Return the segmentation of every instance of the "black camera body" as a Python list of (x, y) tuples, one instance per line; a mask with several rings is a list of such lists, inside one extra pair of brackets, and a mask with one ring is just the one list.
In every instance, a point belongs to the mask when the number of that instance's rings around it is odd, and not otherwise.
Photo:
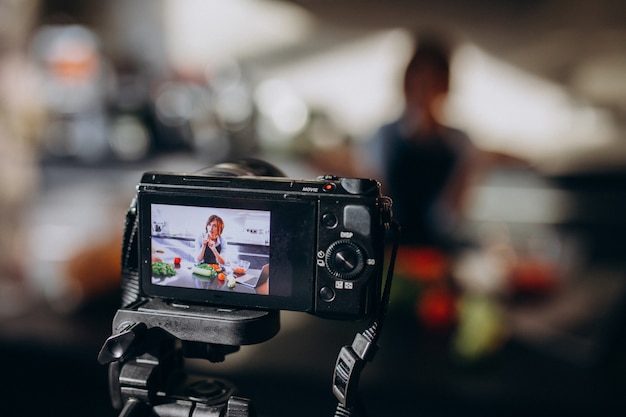
[(150, 172), (144, 174), (137, 188), (137, 204), (139, 252), (139, 287), (142, 296), (184, 303), (233, 308), (304, 311), (321, 317), (346, 320), (365, 318), (373, 312), (379, 302), (381, 289), (384, 249), (384, 235), (391, 209), (389, 200), (381, 195), (379, 182), (367, 179), (323, 177), (313, 180), (298, 180), (281, 177), (214, 174), (190, 174)]

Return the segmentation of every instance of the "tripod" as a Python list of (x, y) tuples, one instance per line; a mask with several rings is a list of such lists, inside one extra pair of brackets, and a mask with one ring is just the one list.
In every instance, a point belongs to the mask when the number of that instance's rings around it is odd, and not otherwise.
[(241, 345), (260, 343), (270, 339), (278, 333), (280, 326), (279, 311), (231, 310), (166, 302), (158, 299), (143, 299), (118, 311), (113, 320), (113, 335), (106, 340), (98, 356), (100, 364), (109, 364), (109, 380), (111, 397), (114, 408), (121, 410), (119, 417), (182, 417), (254, 417), (256, 413), (249, 399), (237, 396), (237, 389), (230, 381), (189, 373), (184, 368), (184, 358), (199, 358), (222, 363), (226, 355), (238, 351)]

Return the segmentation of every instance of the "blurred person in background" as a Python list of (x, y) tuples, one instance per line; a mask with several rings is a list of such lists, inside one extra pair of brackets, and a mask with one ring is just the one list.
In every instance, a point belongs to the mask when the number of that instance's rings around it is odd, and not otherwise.
[(457, 129), (446, 126), (442, 121), (443, 106), (450, 87), (450, 54), (446, 46), (436, 40), (420, 40), (406, 68), (403, 81), (404, 111), (397, 120), (381, 127), (367, 144), (359, 165), (367, 167), (373, 176), (380, 179), (387, 194), (392, 197), (394, 204), (394, 216), (402, 226), (401, 244), (435, 246), (445, 250), (453, 249), (458, 242), (455, 233), (461, 213), (464, 194), (477, 166), (478, 152), (466, 134)]
[(323, 171), (346, 177), (366, 177), (381, 181), (383, 192), (393, 198), (394, 217), (402, 226), (401, 244), (411, 247), (433, 247), (452, 255), (468, 243), (466, 238), (460, 236), (460, 229), (464, 208), (471, 187), (487, 169), (501, 165), (527, 166), (526, 162), (512, 156), (477, 148), (467, 134), (461, 130), (447, 125), (444, 113), (446, 102), (450, 89), (452, 51), (443, 38), (419, 35), (416, 39), (416, 46), (405, 68), (402, 81), (403, 110), (396, 120), (382, 126), (362, 144), (357, 145), (353, 143), (313, 152), (309, 162)]
[(464, 132), (446, 125), (444, 121), (444, 107), (450, 87), (450, 62), (451, 52), (444, 42), (420, 36), (412, 55), (405, 68), (402, 81), (403, 111), (396, 120), (382, 126), (361, 145), (350, 144), (342, 148), (316, 152), (312, 156), (312, 163), (322, 170), (346, 177), (350, 176), (375, 178), (381, 182), (384, 193), (392, 197), (394, 216), (402, 226), (401, 244), (411, 247), (435, 247), (446, 252), (454, 252), (456, 246), (460, 243), (457, 235), (463, 209), (463, 202), (470, 185), (484, 161), (484, 152), (480, 152)]
[(514, 158), (478, 149), (463, 131), (446, 125), (444, 118), (444, 105), (450, 89), (450, 50), (444, 43), (436, 39), (420, 37), (415, 50), (405, 69), (403, 81), (404, 110), (398, 119), (379, 128), (355, 160), (353, 165), (367, 168), (370, 172), (360, 171), (381, 180), (383, 191), (393, 199), (394, 216), (401, 226), (400, 248), (396, 266), (397, 273), (415, 284), (417, 293), (413, 308), (421, 324), (431, 330), (455, 333), (455, 350), (460, 356), (474, 358), (490, 353), (500, 345), (504, 332), (502, 315), (498, 303), (487, 294), (476, 295), (461, 286), (453, 270), (460, 256), (468, 249), (477, 245), (471, 236), (465, 236), (462, 231), (467, 197), (480, 174), (491, 165), (522, 163)]
[(401, 224), (400, 246), (395, 268), (398, 277), (406, 279), (394, 281), (396, 305), (408, 308), (425, 328), (447, 334), (464, 318), (458, 317), (457, 303), (463, 298), (452, 275), (456, 257), (472, 244), (471, 238), (465, 237), (461, 231), (465, 204), (472, 185), (491, 159), (491, 155), (477, 148), (463, 131), (446, 125), (444, 118), (444, 107), (450, 90), (451, 52), (447, 44), (438, 38), (419, 36), (414, 50), (404, 70), (402, 82), (403, 110), (397, 119), (378, 128), (372, 137), (361, 145), (314, 156), (313, 163), (327, 171), (334, 171), (337, 175), (375, 178), (382, 183), (383, 193), (392, 197), (394, 218)]

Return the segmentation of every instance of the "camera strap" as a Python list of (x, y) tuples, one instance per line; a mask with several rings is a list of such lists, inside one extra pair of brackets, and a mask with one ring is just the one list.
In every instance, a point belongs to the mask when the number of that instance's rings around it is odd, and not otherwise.
[(122, 253), (122, 307), (127, 306), (139, 299), (139, 267), (138, 263), (139, 253), (137, 236), (138, 232), (137, 215), (137, 197), (134, 197), (126, 214), (126, 218), (123, 236)]
[(368, 328), (363, 333), (357, 333), (351, 345), (342, 347), (337, 358), (333, 378), (333, 392), (338, 401), (335, 417), (348, 417), (362, 409), (357, 391), (360, 374), (367, 362), (373, 360), (378, 347), (377, 342), (381, 333), (386, 316), (389, 303), (394, 267), (398, 249), (398, 235), (401, 227), (395, 222), (390, 222), (393, 238), (391, 254), (384, 288), (380, 304), (375, 312)]

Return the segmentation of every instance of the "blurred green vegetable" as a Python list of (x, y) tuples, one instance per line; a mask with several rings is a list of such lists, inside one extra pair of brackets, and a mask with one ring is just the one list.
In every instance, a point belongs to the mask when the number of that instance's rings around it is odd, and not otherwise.
[(176, 271), (173, 264), (166, 263), (161, 261), (157, 261), (152, 263), (152, 274), (155, 276), (172, 276), (176, 275)]
[(217, 271), (216, 271), (214, 266), (210, 264), (207, 264), (203, 263), (198, 265), (193, 268), (193, 273), (196, 274), (211, 278), (216, 276), (217, 275)]

